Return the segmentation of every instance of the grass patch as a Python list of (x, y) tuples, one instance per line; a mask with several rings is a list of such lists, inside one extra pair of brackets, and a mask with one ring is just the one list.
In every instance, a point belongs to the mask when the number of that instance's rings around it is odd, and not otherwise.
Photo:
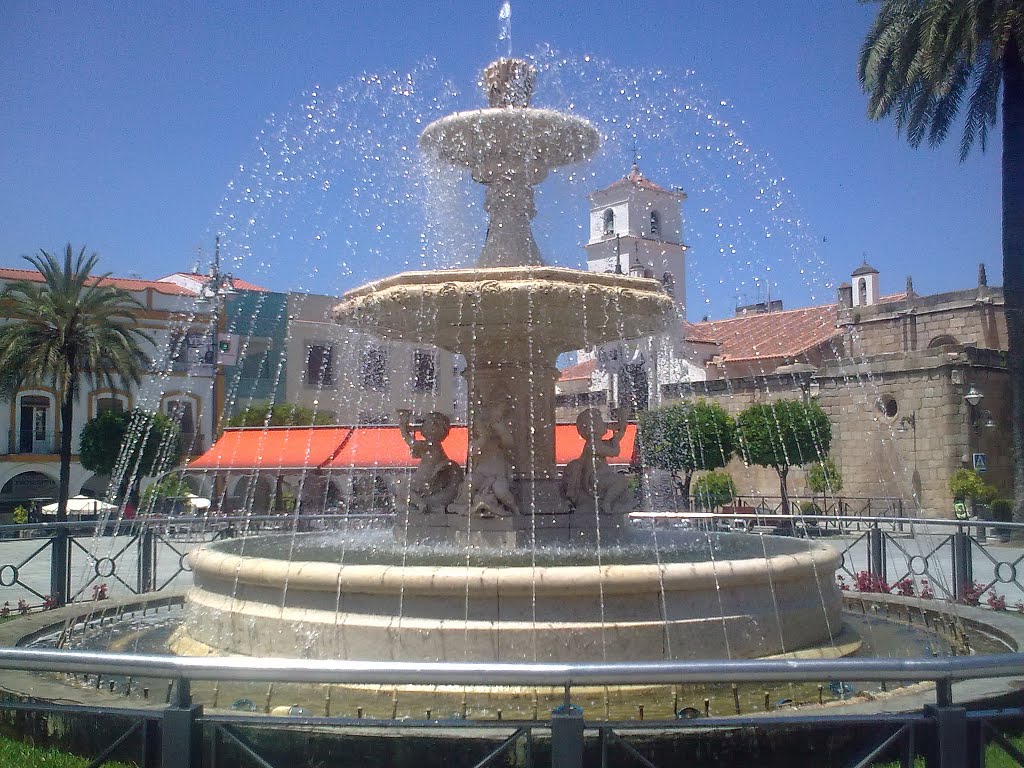
[[(91, 760), (55, 748), (35, 746), (16, 739), (0, 736), (0, 768), (83, 768), (89, 764)], [(121, 762), (108, 762), (103, 765), (112, 768), (135, 768), (134, 765)]]
[[(1018, 764), (997, 744), (990, 742), (986, 746), (983, 764), (986, 768), (1019, 768)], [(1007, 736), (1010, 743), (1019, 750), (1024, 751), (1024, 736)], [(873, 764), (872, 768), (899, 768), (899, 761), (879, 763)], [(925, 768), (925, 760), (920, 756), (914, 759), (913, 768)]]

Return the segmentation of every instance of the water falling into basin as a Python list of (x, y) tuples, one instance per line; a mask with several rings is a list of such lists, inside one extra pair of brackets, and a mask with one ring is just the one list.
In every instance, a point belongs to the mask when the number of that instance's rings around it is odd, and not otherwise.
[(587, 120), (570, 113), (530, 107), (536, 72), (525, 60), (500, 59), (485, 70), (483, 82), (490, 106), (438, 118), (424, 129), (419, 142), (426, 153), (463, 169), (486, 188), (487, 233), (476, 267), (399, 273), (348, 291), (333, 313), (338, 324), (389, 340), (432, 345), (465, 359), (468, 386), (467, 463), (465, 471), (444, 451), (451, 424), (442, 413), (426, 414), (418, 424), (400, 412), (398, 425), (418, 462), (392, 531), (324, 541), (302, 536), (270, 537), (209, 545), (191, 556), (195, 585), (189, 596), (187, 618), (173, 643), (180, 652), (301, 655), (322, 658), (421, 660), (609, 660), (715, 657), (724, 646), (732, 657), (758, 656), (811, 647), (832, 648), (841, 602), (832, 578), (840, 558), (829, 548), (792, 540), (753, 541), (739, 535), (680, 532), (653, 537), (631, 529), (625, 516), (636, 505), (625, 479), (606, 463), (622, 451), (624, 413), (608, 424), (596, 410), (586, 410), (576, 421), (582, 452), (559, 473), (555, 452), (554, 386), (558, 354), (611, 341), (653, 336), (677, 319), (676, 303), (658, 280), (548, 266), (532, 232), (535, 189), (556, 168), (580, 163), (598, 151), (598, 132)]

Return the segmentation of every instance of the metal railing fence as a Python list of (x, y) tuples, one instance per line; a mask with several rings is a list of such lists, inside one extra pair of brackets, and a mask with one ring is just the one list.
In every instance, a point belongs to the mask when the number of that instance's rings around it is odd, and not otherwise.
[[(986, 741), (995, 741), (1020, 765), (1024, 759), (1004, 734), (1004, 724), (1021, 724), (1024, 707), (972, 711), (954, 702), (954, 681), (1024, 676), (1024, 654), (927, 659), (747, 660), (590, 663), (417, 663), (330, 661), (270, 658), (203, 658), (0, 648), (0, 669), (71, 674), (122, 674), (170, 678), (175, 684), (166, 708), (150, 709), (71, 705), (54, 702), (0, 700), (0, 710), (129, 717), (133, 723), (92, 762), (97, 766), (131, 736), (141, 734), (141, 763), (144, 767), (157, 758), (162, 766), (216, 766), (225, 739), (260, 766), (275, 766), (240, 728), (279, 729), (308, 733), (311, 729), (407, 729), (433, 731), (437, 736), (486, 728), (506, 730), (475, 766), (491, 765), (518, 741), (526, 740), (520, 764), (530, 768), (535, 764), (534, 733), (547, 737), (548, 764), (555, 768), (582, 768), (589, 743), (596, 740), (600, 766), (609, 765), (609, 748), (620, 748), (636, 765), (656, 765), (625, 737), (630, 731), (710, 733), (722, 729), (838, 729), (869, 725), (875, 735), (842, 763), (861, 767), (894, 749), (902, 765), (910, 766), (919, 746), (927, 743), (928, 766), (975, 766)], [(299, 716), (283, 717), (207, 712), (191, 698), (191, 683), (199, 680), (370, 685), (558, 686), (564, 690), (564, 702), (543, 719), (499, 722), (458, 718), (410, 720)], [(575, 687), (723, 682), (800, 682), (820, 679), (934, 681), (935, 703), (906, 713), (850, 714), (820, 710), (758, 716), (647, 721), (587, 722), (583, 709), (573, 703)], [(618, 758), (615, 765), (630, 764)]]
[[(186, 554), (193, 548), (209, 541), (275, 532), (330, 530), (391, 520), (387, 515), (272, 515), (233, 517), (181, 517), (95, 522), (44, 523), (0, 526), (0, 589), (19, 590), (26, 609), (94, 599), (100, 587), (104, 593), (142, 594), (187, 584), (190, 572)], [(830, 540), (844, 558), (838, 573), (852, 581), (865, 572), (891, 588), (907, 578), (918, 586), (925, 579), (938, 597), (965, 601), (996, 588), (1009, 588), (1024, 596), (1024, 549), (1002, 549), (995, 536), (1024, 538), (1024, 524), (971, 520), (914, 519), (901, 517), (771, 514), (755, 510), (750, 513), (696, 513), (678, 512), (634, 513), (636, 525), (661, 525), (754, 531)]]

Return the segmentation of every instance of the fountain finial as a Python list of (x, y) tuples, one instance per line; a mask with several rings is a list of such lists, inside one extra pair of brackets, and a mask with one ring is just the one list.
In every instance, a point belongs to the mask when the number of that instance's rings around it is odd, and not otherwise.
[(490, 107), (528, 107), (531, 101), (536, 77), (536, 68), (525, 60), (513, 58), (500, 58), (489, 65), (483, 70), (481, 84), (487, 96)]

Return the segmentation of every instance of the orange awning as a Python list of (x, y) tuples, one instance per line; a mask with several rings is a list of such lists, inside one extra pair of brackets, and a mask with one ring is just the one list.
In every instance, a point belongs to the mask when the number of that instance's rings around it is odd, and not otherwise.
[[(351, 437), (339, 448), (335, 454), (322, 468), (326, 469), (373, 468), (411, 468), (417, 464), (418, 460), (412, 458), (409, 448), (397, 426), (367, 426), (353, 428)], [(467, 455), (467, 430), (465, 426), (453, 426), (447, 438), (443, 441), (442, 445), (447, 455), (458, 463), (465, 464)]]
[[(584, 445), (584, 441), (577, 431), (575, 424), (557, 424), (555, 430), (555, 452), (556, 464), (562, 466), (574, 459), (579, 457)], [(627, 465), (631, 463), (634, 455), (637, 428), (635, 424), (628, 424), (625, 433), (620, 441), (620, 450), (617, 456), (608, 460), (608, 464), (619, 465)]]
[(267, 428), (228, 428), (209, 450), (189, 465), (189, 469), (220, 470), (239, 469), (282, 470), (300, 470), (318, 467), (331, 459), (353, 431), (353, 427), (271, 427)]
[[(397, 426), (330, 427), (228, 428), (207, 452), (189, 464), (188, 470), (219, 470), (300, 471), (315, 469), (332, 470), (359, 469), (400, 469), (413, 467), (419, 462), (412, 457)], [(563, 465), (580, 455), (584, 443), (573, 424), (558, 424), (555, 429), (555, 446), (556, 464)], [(468, 449), (467, 427), (453, 426), (443, 445), (448, 456), (460, 464), (466, 464)], [(609, 463), (619, 465), (629, 464), (634, 456), (637, 425), (629, 424), (621, 441), (621, 451)]]

